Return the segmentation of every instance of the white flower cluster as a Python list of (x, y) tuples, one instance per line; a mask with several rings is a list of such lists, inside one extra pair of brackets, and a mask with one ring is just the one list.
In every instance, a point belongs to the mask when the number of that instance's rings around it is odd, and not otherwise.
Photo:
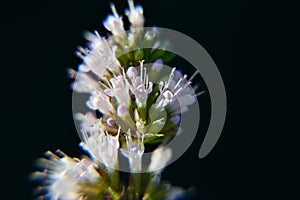
[(42, 171), (38, 171), (31, 175), (36, 179), (44, 180), (44, 186), (39, 189), (44, 190), (45, 194), (46, 193), (44, 197), (48, 199), (54, 200), (63, 199), (68, 200), (75, 199), (79, 199), (84, 196), (81, 192), (83, 186), (87, 184), (93, 184), (101, 178), (98, 173), (95, 169), (95, 163), (87, 158), (80, 160), (76, 158), (71, 158), (60, 151), (56, 151), (58, 155), (53, 154), (53, 153), (49, 151), (45, 154), (49, 159), (39, 159), (39, 166), (46, 168)]
[[(190, 80), (186, 80), (186, 75), (182, 76), (174, 67), (169, 73), (169, 76), (164, 79), (158, 80), (156, 85), (149, 77), (159, 73), (163, 66), (163, 61), (159, 58), (153, 63), (151, 69), (144, 67), (145, 60), (139, 60), (139, 66), (122, 66), (117, 58), (115, 53), (120, 44), (128, 44), (130, 47), (130, 36), (137, 37), (141, 33), (140, 28), (143, 28), (144, 21), (143, 10), (142, 6), (134, 6), (133, 1), (129, 0), (129, 9), (125, 12), (128, 17), (131, 24), (130, 31), (125, 32), (122, 19), (117, 12), (114, 5), (111, 6), (113, 15), (109, 15), (104, 22), (104, 26), (114, 35), (113, 39), (109, 38), (109, 43), (105, 38), (100, 36), (97, 32), (86, 34), (89, 44), (89, 48), (79, 48), (80, 52), (78, 54), (83, 60), (78, 72), (71, 70), (72, 77), (76, 78), (72, 88), (76, 92), (81, 92), (90, 93), (90, 96), (86, 104), (90, 109), (98, 111), (104, 116), (98, 123), (95, 116), (90, 124), (92, 113), (87, 113), (85, 117), (83, 114), (76, 114), (82, 116), (77, 119), (81, 122), (81, 126), (84, 140), (81, 146), (99, 161), (110, 167), (114, 167), (117, 163), (117, 158), (111, 158), (113, 162), (107, 162), (107, 156), (117, 156), (117, 153), (110, 152), (103, 158), (99, 158), (99, 152), (103, 152), (104, 148), (116, 151), (119, 147), (118, 139), (120, 132), (124, 133), (126, 142), (126, 148), (121, 151), (124, 156), (128, 157), (131, 169), (134, 172), (139, 171), (141, 159), (144, 151), (144, 137), (161, 136), (160, 131), (168, 120), (175, 124), (180, 123), (180, 113), (187, 111), (188, 106), (195, 102), (196, 97), (192, 93), (190, 85)], [(167, 108), (171, 111), (171, 115), (165, 114), (163, 111)], [(152, 40), (152, 38), (144, 37), (148, 40)], [(136, 30), (140, 31), (138, 34)], [(90, 131), (91, 128), (95, 130)]]
[[(163, 60), (158, 58), (150, 67), (145, 66), (148, 61), (145, 57), (134, 55), (136, 60), (132, 60), (124, 65), (116, 52), (121, 48), (125, 49), (134, 47), (139, 39), (153, 44), (153, 49), (160, 43), (154, 40), (156, 32), (149, 33), (142, 30), (145, 20), (143, 14), (143, 7), (135, 6), (132, 0), (128, 0), (129, 8), (125, 12), (131, 24), (130, 31), (125, 32), (124, 25), (122, 18), (117, 12), (115, 6), (111, 5), (113, 15), (109, 15), (103, 24), (106, 29), (112, 33), (112, 37), (108, 38), (102, 37), (97, 33), (87, 33), (86, 37), (89, 42), (87, 48), (80, 47), (77, 54), (84, 62), (78, 66), (78, 71), (70, 70), (70, 74), (75, 80), (72, 87), (75, 92), (91, 94), (85, 105), (101, 114), (100, 119), (90, 112), (83, 114), (77, 112), (75, 119), (79, 121), (81, 126), (82, 141), (79, 146), (90, 155), (92, 160), (85, 158), (81, 159), (73, 159), (60, 152), (58, 156), (48, 152), (48, 159), (44, 160), (41, 165), (48, 170), (34, 173), (34, 176), (39, 179), (46, 179), (47, 196), (51, 199), (86, 199), (85, 189), (86, 185), (96, 185), (101, 182), (103, 174), (107, 172), (108, 176), (114, 176), (115, 171), (118, 167), (119, 150), (128, 160), (131, 173), (137, 173), (142, 171), (142, 158), (145, 151), (146, 142), (165, 136), (164, 127), (172, 127), (179, 124), (181, 113), (187, 111), (189, 105), (195, 102), (196, 98), (190, 86), (191, 80), (186, 80), (186, 76), (181, 75), (174, 67), (169, 73), (167, 77), (156, 79), (163, 66)], [(148, 170), (158, 177), (161, 172), (171, 159), (172, 155), (171, 149), (160, 147), (153, 152)], [(112, 187), (108, 186), (109, 199), (118, 199), (119, 192), (112, 192)], [(102, 167), (107, 171), (101, 171)], [(96, 192), (96, 196), (100, 194)]]

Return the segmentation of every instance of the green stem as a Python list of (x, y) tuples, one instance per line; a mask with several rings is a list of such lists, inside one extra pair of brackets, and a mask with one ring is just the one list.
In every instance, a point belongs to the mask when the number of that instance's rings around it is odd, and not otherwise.
[(141, 173), (133, 173), (132, 175), (133, 179), (133, 183), (136, 195), (139, 196), (140, 196), (141, 190)]
[(112, 175), (111, 181), (112, 183), (112, 187), (116, 190), (118, 191), (120, 188), (119, 173), (119, 171), (118, 170), (114, 170), (113, 174)]
[(108, 187), (108, 190), (109, 192), (112, 196), (114, 200), (119, 200), (120, 198), (120, 197), (119, 193), (115, 191), (110, 187)]

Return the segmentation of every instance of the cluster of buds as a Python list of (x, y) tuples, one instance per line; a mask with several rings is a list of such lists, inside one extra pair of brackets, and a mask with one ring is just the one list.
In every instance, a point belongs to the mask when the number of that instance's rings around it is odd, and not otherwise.
[[(78, 66), (78, 72), (70, 68), (69, 73), (75, 80), (71, 86), (75, 93), (87, 93), (89, 97), (86, 102), (86, 106), (93, 112), (75, 114), (75, 118), (80, 124), (80, 134), (82, 141), (79, 146), (90, 156), (81, 159), (71, 158), (60, 151), (56, 155), (50, 152), (45, 153), (47, 158), (40, 159), (41, 170), (33, 174), (34, 179), (43, 180), (41, 188), (41, 196), (51, 199), (144, 199), (174, 199), (184, 193), (182, 189), (170, 186), (170, 184), (160, 180), (160, 174), (172, 157), (172, 150), (161, 146), (171, 139), (180, 129), (181, 113), (187, 111), (189, 106), (197, 100), (190, 85), (192, 77), (187, 81), (187, 76), (183, 75), (174, 68), (164, 69), (164, 63), (169, 61), (173, 55), (169, 52), (163, 51), (161, 47), (166, 44), (158, 39), (159, 32), (154, 28), (144, 29), (143, 7), (134, 5), (133, 0), (128, 0), (129, 9), (125, 11), (131, 25), (129, 31), (125, 31), (122, 18), (117, 12), (115, 6), (111, 4), (113, 14), (108, 16), (104, 22), (104, 27), (112, 34), (107, 38), (103, 37), (97, 32), (85, 34), (88, 43), (87, 47), (79, 47), (77, 54), (84, 62)], [(132, 177), (127, 184), (123, 184), (119, 176), (120, 162), (121, 155), (128, 161), (129, 171)], [(152, 152), (151, 161), (147, 166), (143, 165), (143, 157), (148, 145), (154, 144), (159, 146)], [(151, 45), (152, 49), (143, 49), (139, 47), (144, 44)]]

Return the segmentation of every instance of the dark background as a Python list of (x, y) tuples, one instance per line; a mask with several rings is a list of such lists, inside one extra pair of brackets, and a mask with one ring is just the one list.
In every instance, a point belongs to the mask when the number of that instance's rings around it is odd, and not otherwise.
[[(203, 159), (198, 159), (197, 155), (204, 135), (199, 134), (187, 152), (178, 160), (167, 168), (163, 176), (174, 184), (185, 187), (196, 186), (199, 192), (199, 199), (207, 200), (218, 199), (295, 199), (299, 198), (299, 182), (297, 178), (298, 142), (296, 135), (300, 132), (291, 128), (297, 117), (292, 117), (287, 111), (296, 112), (290, 106), (293, 100), (289, 88), (284, 85), (286, 79), (297, 85), (297, 79), (293, 79), (291, 70), (298, 65), (290, 63), (299, 51), (295, 40), (291, 40), (299, 23), (296, 12), (297, 7), (287, 2), (266, 1), (262, 2), (235, 0), (226, 1), (220, 0), (187, 0), (183, 1), (165, 0), (138, 0), (143, 6), (146, 19), (146, 26), (156, 26), (169, 28), (185, 33), (200, 43), (209, 53), (217, 65), (223, 78), (228, 96), (228, 110), (226, 122), (221, 138), (211, 153)], [(68, 0), (61, 1), (54, 0), (50, 1), (33, 1), (11, 2), (3, 17), (2, 30), (2, 49), (5, 53), (1, 60), (2, 104), (2, 157), (1, 161), (4, 190), (1, 194), (1, 199), (32, 199), (33, 184), (28, 181), (28, 176), (34, 169), (34, 160), (43, 155), (46, 150), (55, 150), (59, 148), (71, 156), (80, 156), (82, 153), (78, 147), (79, 140), (72, 118), (70, 81), (67, 77), (66, 70), (69, 66), (75, 68), (80, 61), (74, 54), (76, 47), (84, 44), (82, 31), (96, 29), (100, 33), (105, 33), (102, 21), (110, 11), (109, 1), (99, 0), (72, 1)], [(127, 6), (126, 1), (113, 1), (121, 15)], [(200, 96), (199, 101), (206, 98)]]

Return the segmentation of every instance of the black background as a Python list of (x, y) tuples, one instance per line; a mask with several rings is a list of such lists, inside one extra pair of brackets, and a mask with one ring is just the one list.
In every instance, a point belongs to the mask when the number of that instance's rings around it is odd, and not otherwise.
[[(292, 79), (291, 69), (298, 65), (289, 63), (298, 51), (295, 40), (290, 40), (299, 22), (296, 17), (296, 7), (286, 2), (260, 2), (236, 0), (225, 1), (219, 0), (187, 0), (183, 1), (165, 0), (139, 0), (145, 9), (146, 26), (156, 26), (169, 28), (185, 33), (200, 43), (209, 53), (217, 65), (223, 78), (228, 96), (228, 110), (226, 122), (221, 138), (211, 153), (203, 159), (198, 159), (197, 155), (204, 135), (199, 134), (191, 147), (180, 159), (168, 167), (163, 176), (174, 184), (185, 187), (195, 186), (199, 187), (199, 199), (207, 200), (216, 199), (295, 199), (299, 198), (299, 183), (297, 177), (297, 141), (295, 137), (299, 132), (290, 128), (296, 118), (284, 111), (296, 111), (289, 107), (293, 100), (289, 88), (284, 85), (286, 79), (297, 85), (297, 79)], [(33, 184), (28, 181), (28, 176), (34, 169), (34, 160), (42, 156), (44, 151), (60, 149), (73, 157), (83, 154), (78, 147), (79, 140), (72, 118), (70, 81), (66, 75), (66, 68), (76, 67), (80, 60), (73, 54), (76, 46), (85, 44), (81, 33), (86, 30), (97, 30), (101, 33), (106, 33), (101, 22), (110, 11), (109, 1), (99, 0), (73, 1), (67, 0), (61, 1), (53, 0), (52, 1), (20, 2), (11, 2), (3, 17), (2, 34), (3, 54), (1, 75), (2, 89), (1, 101), (2, 113), (2, 157), (1, 161), (4, 190), (1, 194), (1, 199), (32, 199)], [(120, 14), (127, 6), (126, 1), (113, 1)]]

